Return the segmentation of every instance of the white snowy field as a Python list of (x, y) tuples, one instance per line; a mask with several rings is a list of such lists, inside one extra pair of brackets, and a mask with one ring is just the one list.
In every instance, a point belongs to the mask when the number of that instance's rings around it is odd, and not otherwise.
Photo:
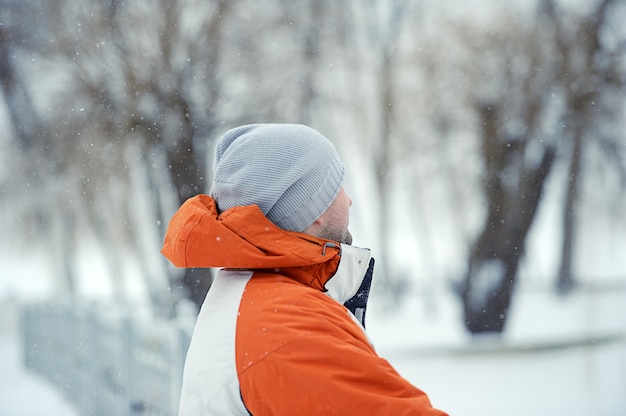
[(368, 311), (368, 331), (381, 355), (387, 358), (405, 377), (428, 393), (434, 405), (453, 415), (465, 416), (516, 415), (579, 415), (626, 416), (626, 291), (622, 289), (577, 293), (565, 299), (546, 292), (522, 291), (515, 300), (506, 333), (501, 337), (470, 338), (461, 328), (458, 304), (449, 296), (441, 295), (431, 300), (435, 309), (425, 313), (422, 299), (397, 315), (376, 318), (376, 308)]
[[(582, 292), (563, 299), (544, 292), (523, 291), (514, 303), (510, 324), (504, 336), (472, 339), (463, 333), (458, 317), (458, 305), (446, 294), (432, 294), (428, 300), (416, 298), (414, 302), (391, 312), (374, 301), (367, 317), (368, 332), (380, 354), (389, 360), (401, 374), (428, 393), (434, 405), (456, 416), (579, 415), (624, 416), (626, 410), (626, 290)], [(22, 366), (17, 320), (18, 301), (0, 297), (0, 391), (0, 416), (79, 416), (71, 404), (51, 385)]]

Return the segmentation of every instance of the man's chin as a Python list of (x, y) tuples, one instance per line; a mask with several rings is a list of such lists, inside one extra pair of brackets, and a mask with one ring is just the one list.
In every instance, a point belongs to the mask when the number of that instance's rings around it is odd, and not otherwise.
[(345, 241), (341, 241), (341, 243), (349, 245), (353, 245), (352, 244), (353, 239), (351, 233), (348, 231), (346, 231), (346, 235), (345, 233), (343, 240)]

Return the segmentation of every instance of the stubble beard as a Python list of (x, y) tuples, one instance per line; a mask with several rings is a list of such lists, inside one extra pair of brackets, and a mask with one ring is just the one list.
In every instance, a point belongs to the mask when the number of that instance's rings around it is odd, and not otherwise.
[(333, 227), (328, 226), (320, 233), (320, 237), (330, 240), (339, 242), (340, 243), (350, 245), (352, 244), (353, 238), (349, 230), (345, 228), (340, 229)]

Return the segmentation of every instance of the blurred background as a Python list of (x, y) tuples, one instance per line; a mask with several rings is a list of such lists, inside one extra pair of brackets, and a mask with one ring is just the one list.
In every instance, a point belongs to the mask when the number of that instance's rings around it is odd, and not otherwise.
[[(211, 270), (175, 270), (159, 253), (169, 219), (186, 198), (209, 191), (213, 144), (228, 128), (255, 122), (298, 122), (314, 127), (334, 142), (347, 165), (346, 188), (353, 200), (351, 223), (355, 244), (372, 248), (378, 264), (368, 319), (371, 338), (408, 379), (428, 392), (436, 406), (457, 415), (522, 414), (626, 414), (626, 365), (626, 57), (626, 2), (619, 0), (462, 1), (458, 0), (285, 1), (113, 0), (0, 0), (0, 303), (3, 309), (1, 353), (14, 365), (3, 373), (4, 399), (15, 398), (9, 377), (41, 377), (70, 404), (60, 414), (174, 414), (180, 367), (193, 318), (211, 282)], [(159, 373), (163, 381), (139, 390), (136, 380), (153, 380), (159, 359), (173, 365)], [(9, 404), (0, 414), (26, 414)], [(175, 335), (156, 335), (160, 328), (173, 326)]]

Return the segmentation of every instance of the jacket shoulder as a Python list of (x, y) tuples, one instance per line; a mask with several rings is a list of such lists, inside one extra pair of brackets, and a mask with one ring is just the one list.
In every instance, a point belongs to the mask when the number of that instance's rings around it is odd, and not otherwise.
[(352, 318), (348, 310), (325, 294), (287, 278), (272, 274), (256, 274), (249, 282), (240, 304), (237, 331), (236, 359), (242, 399), (250, 412), (255, 415), (288, 414), (327, 414), (344, 416), (370, 414), (420, 415), (441, 416), (445, 414), (432, 408), (426, 395), (399, 375), (388, 362), (377, 355), (361, 328)]

